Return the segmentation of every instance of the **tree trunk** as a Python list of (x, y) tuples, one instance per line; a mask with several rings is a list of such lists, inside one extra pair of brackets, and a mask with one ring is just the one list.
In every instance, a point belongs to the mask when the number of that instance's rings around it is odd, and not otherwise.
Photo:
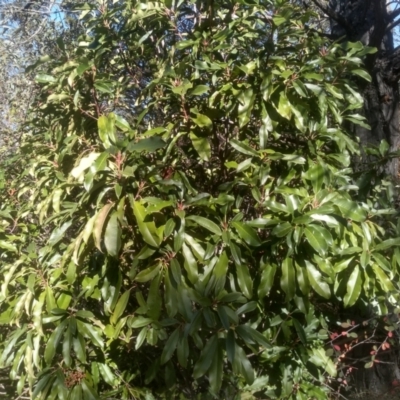
[[(328, 1), (318, 0), (311, 0), (331, 20), (331, 34), (338, 39), (355, 42), (360, 41), (366, 45), (377, 48), (377, 52), (368, 56), (365, 65), (372, 78), (372, 82), (367, 84), (360, 82), (359, 89), (364, 98), (364, 114), (371, 129), (363, 128), (358, 126), (353, 129), (363, 145), (373, 145), (378, 146), (382, 140), (387, 140), (390, 152), (398, 151), (400, 146), (400, 114), (399, 107), (400, 47), (394, 48), (392, 29), (400, 15), (400, 10), (394, 11), (387, 10), (387, 0), (332, 0)], [(400, 381), (400, 352), (396, 350), (387, 353), (384, 363), (375, 365), (368, 369), (364, 368), (365, 361), (370, 355), (371, 348), (367, 346), (360, 346), (353, 354), (354, 358), (364, 360), (359, 362), (352, 376), (353, 384), (358, 392), (364, 393), (364, 398), (377, 398), (369, 395), (386, 395), (392, 391), (394, 382)], [(399, 163), (398, 158), (390, 158), (381, 169), (395, 181), (399, 181)], [(360, 168), (363, 162), (369, 161), (365, 153), (361, 159)]]

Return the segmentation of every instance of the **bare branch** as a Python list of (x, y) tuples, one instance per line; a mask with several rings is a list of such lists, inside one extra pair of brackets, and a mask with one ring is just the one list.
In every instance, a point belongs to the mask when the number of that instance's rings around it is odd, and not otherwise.
[(395, 18), (400, 15), (400, 8), (396, 10), (395, 10), (388, 14), (389, 21), (394, 21)]
[(386, 28), (385, 32), (389, 32), (394, 28), (400, 24), (400, 19), (396, 20), (398, 21), (395, 21)]

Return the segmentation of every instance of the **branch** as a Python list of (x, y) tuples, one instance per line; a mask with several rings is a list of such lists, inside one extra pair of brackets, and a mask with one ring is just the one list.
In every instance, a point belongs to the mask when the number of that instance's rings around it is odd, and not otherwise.
[(335, 11), (319, 3), (319, 0), (311, 0), (316, 6), (332, 19), (338, 23), (345, 28), (346, 32), (351, 32), (351, 27), (346, 19)]
[[(24, 44), (28, 42), (38, 35), (44, 27), (46, 22), (46, 19), (43, 19), (43, 20), (36, 31), (27, 39), (19, 43), (20, 44)], [(52, 9), (55, 4), (56, 0), (53, 0), (49, 5), (48, 10), (47, 12), (51, 14)]]
[[(385, 32), (389, 32), (390, 31), (398, 25), (400, 24), (400, 19), (396, 21), (395, 21), (386, 28)], [(400, 12), (400, 9), (399, 10)]]
[(396, 10), (395, 10), (388, 14), (389, 21), (393, 21), (396, 17), (400, 15), (400, 8)]

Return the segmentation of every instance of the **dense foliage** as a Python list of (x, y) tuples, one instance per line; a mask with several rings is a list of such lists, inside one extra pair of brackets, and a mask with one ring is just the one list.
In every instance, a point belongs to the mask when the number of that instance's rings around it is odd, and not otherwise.
[[(363, 103), (353, 84), (355, 79), (370, 79), (362, 68), (362, 56), (374, 51), (357, 43), (332, 43), (312, 30), (313, 14), (282, 0), (232, 3), (166, 2), (117, 1), (109, 5), (81, 5), (81, 21), (87, 30), (72, 50), (59, 41), (59, 56), (34, 66), (41, 89), (32, 108), (28, 134), (12, 162), (0, 193), (1, 343), (0, 367), (10, 367), (19, 392), (41, 399), (226, 398), (326, 399), (337, 375), (340, 349), (326, 344), (338, 322), (335, 310), (352, 306), (363, 312), (369, 305), (383, 315), (398, 298), (400, 243), (392, 209), (393, 184), (378, 179), (376, 164), (354, 174), (351, 161), (360, 152), (358, 143), (345, 126), (365, 123), (357, 111)], [(383, 141), (380, 148), (368, 151), (386, 157), (387, 144)]]

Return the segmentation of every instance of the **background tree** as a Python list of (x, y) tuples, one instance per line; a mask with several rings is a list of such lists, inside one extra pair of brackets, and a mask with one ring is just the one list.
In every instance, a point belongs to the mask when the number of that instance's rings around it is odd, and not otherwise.
[[(337, 39), (349, 41), (360, 41), (364, 44), (378, 48), (377, 53), (369, 55), (365, 61), (366, 68), (373, 80), (368, 84), (362, 81), (359, 82), (359, 89), (364, 99), (364, 113), (371, 129), (359, 126), (356, 129), (356, 133), (360, 138), (363, 144), (371, 144), (378, 146), (382, 139), (389, 143), (391, 152), (397, 152), (399, 148), (400, 133), (399, 104), (399, 85), (400, 71), (398, 67), (399, 61), (400, 47), (394, 45), (393, 36), (396, 28), (400, 23), (400, 11), (398, 1), (374, 0), (367, 1), (349, 0), (333, 0), (327, 1), (311, 0), (310, 4), (316, 5), (330, 21), (332, 35)], [(393, 157), (386, 165), (386, 172), (394, 178), (398, 179), (398, 157)]]
[(2, 78), (0, 82), (0, 145), (3, 144), (2, 154), (9, 153), (14, 144), (19, 142), (22, 127), (26, 120), (29, 108), (37, 92), (38, 87), (34, 80), (34, 74), (26, 67), (53, 57), (58, 57), (60, 50), (59, 46), (68, 45), (79, 33), (79, 22), (71, 11), (70, 5), (66, 2), (62, 3), (53, 1), (38, 1), (28, 2), (0, 0), (0, 67), (2, 71)]
[[(373, 80), (367, 84), (363, 79), (358, 82), (359, 90), (364, 99), (364, 113), (370, 127), (356, 126), (354, 130), (363, 145), (370, 144), (375, 145), (375, 149), (369, 148), (367, 156), (375, 156), (380, 153), (378, 147), (383, 139), (388, 143), (392, 152), (398, 152), (400, 141), (399, 87), (400, 69), (400, 46), (394, 42), (394, 36), (396, 29), (400, 23), (400, 15), (399, 2), (380, 0), (362, 1), (334, 0), (328, 1), (313, 0), (309, 3), (315, 5), (331, 22), (331, 33), (337, 40), (352, 41), (360, 41), (364, 44), (378, 48), (376, 53), (368, 55), (365, 61), (365, 66)], [(379, 392), (387, 391), (390, 386), (400, 375), (396, 352), (392, 352), (392, 356), (387, 359), (388, 364), (378, 366), (374, 369), (366, 370), (362, 368), (357, 368), (357, 376), (358, 385), (363, 389), (367, 388)], [(385, 160), (385, 172), (397, 182), (399, 174), (398, 156), (396, 155)], [(359, 182), (367, 191), (370, 187), (373, 171), (368, 172), (369, 167), (361, 166), (364, 171)], [(393, 202), (398, 200), (393, 196)], [(364, 152), (364, 161), (367, 157)]]

